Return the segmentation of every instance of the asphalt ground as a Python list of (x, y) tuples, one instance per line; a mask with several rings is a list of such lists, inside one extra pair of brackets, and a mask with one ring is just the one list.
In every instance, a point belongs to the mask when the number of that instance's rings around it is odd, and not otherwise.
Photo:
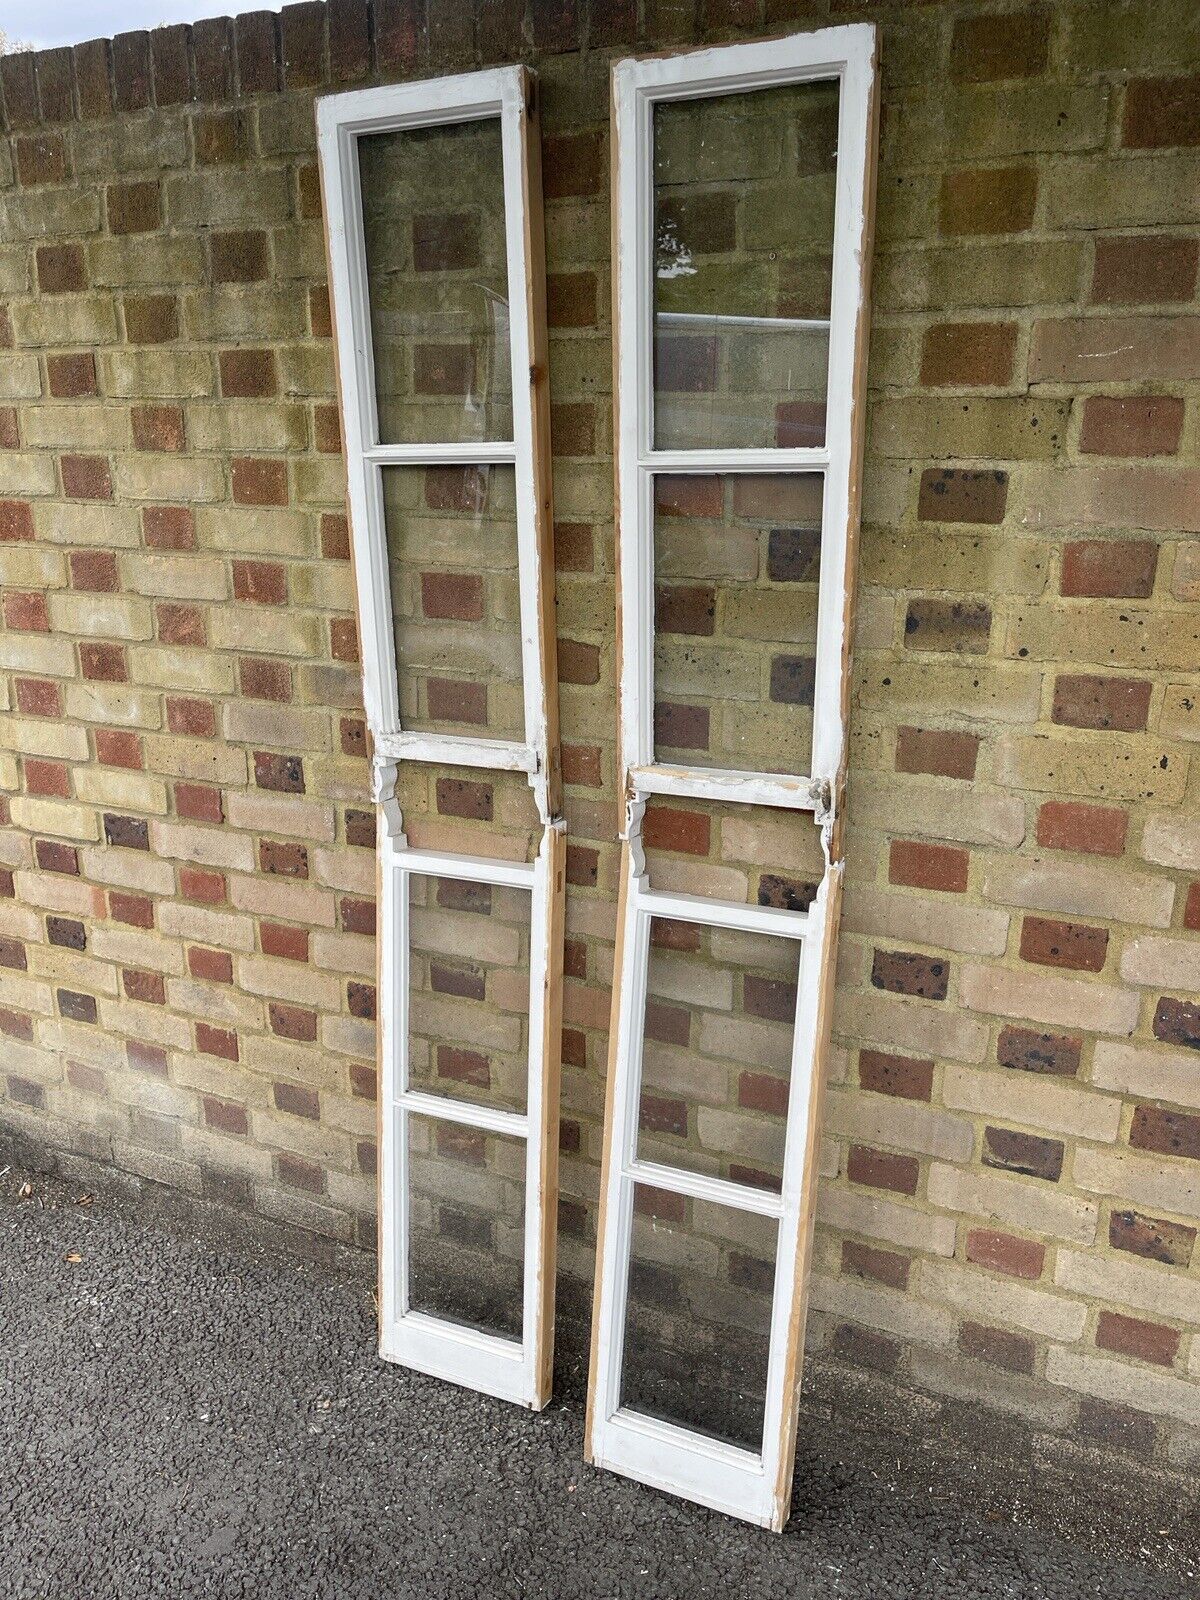
[(0, 1171), (0, 1594), (7, 1600), (134, 1600), (202, 1596), (290, 1600), (400, 1597), (702, 1600), (712, 1598), (1017, 1600), (1179, 1600), (1200, 1593), (1194, 1505), (1169, 1529), (1140, 1501), (1136, 1463), (1108, 1499), (1027, 1464), (1014, 1476), (987, 1411), (954, 1427), (972, 1462), (966, 1473), (909, 1436), (844, 1425), (805, 1402), (792, 1517), (783, 1535), (771, 1535), (584, 1466), (580, 1361), (565, 1361), (558, 1396), (538, 1417), (380, 1362), (374, 1352), (373, 1259), (155, 1188), (61, 1180), (11, 1166)]

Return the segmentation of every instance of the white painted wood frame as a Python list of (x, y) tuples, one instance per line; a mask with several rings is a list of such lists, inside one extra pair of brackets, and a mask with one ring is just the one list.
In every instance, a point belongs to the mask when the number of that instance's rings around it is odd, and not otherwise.
[[(565, 845), (559, 765), (540, 151), (533, 75), (519, 66), (334, 95), (317, 102), (317, 126), (367, 720), (373, 742), (374, 796), (378, 806), (379, 982), (380, 1353), (383, 1357), (538, 1410), (549, 1400), (552, 1364)], [(513, 413), (512, 439), (384, 445), (379, 438), (358, 152), (360, 136), (463, 122), (498, 119), (501, 131)], [(519, 742), (404, 730), (401, 724), (382, 488), (385, 467), (504, 464), (514, 468), (525, 738)], [(409, 880), (419, 874), (527, 889), (531, 894), (528, 1076), (525, 1114), (414, 1090), (409, 1085)], [(407, 1127), (412, 1115), (424, 1115), (525, 1141), (523, 1338), (518, 1342), (412, 1309), (408, 1292), (409, 1188)], [(522, 863), (410, 848), (395, 795), (399, 767), (408, 761), (526, 774), (543, 828), (535, 861)]]
[[(618, 544), (621, 659), (621, 753), (625, 830), (612, 1015), (586, 1448), (592, 1462), (769, 1528), (782, 1529), (790, 1504), (824, 1074), (843, 868), (840, 858), (854, 569), (862, 452), (863, 397), (878, 88), (876, 30), (854, 24), (778, 39), (613, 64)], [(653, 112), (658, 101), (709, 97), (825, 78), (840, 82), (826, 442), (819, 448), (656, 450), (653, 445)], [(811, 770), (790, 775), (663, 765), (654, 757), (654, 477), (663, 473), (821, 472), (824, 482)], [(638, 1160), (637, 1145), (650, 923), (653, 916), (778, 935), (801, 943), (781, 1193)], [(634, 1186), (638, 1182), (772, 1218), (778, 1227), (762, 1449), (756, 1453), (621, 1406), (621, 1387)], [(820, 830), (826, 865), (813, 905), (803, 914), (652, 890), (640, 841), (647, 797), (660, 794), (809, 811)]]

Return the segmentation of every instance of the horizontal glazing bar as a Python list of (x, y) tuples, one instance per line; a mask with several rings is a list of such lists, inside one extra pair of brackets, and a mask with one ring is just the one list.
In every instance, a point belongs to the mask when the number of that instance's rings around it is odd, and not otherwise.
[(479, 739), (447, 734), (398, 732), (375, 734), (375, 755), (398, 761), (420, 761), (450, 765), (482, 767), (491, 770), (521, 771), (533, 776), (538, 770), (538, 754), (529, 746), (507, 741)]
[(786, 448), (745, 448), (645, 449), (639, 454), (638, 463), (642, 470), (655, 474), (678, 473), (696, 474), (709, 473), (782, 473), (821, 470), (829, 465), (829, 451), (826, 446)]
[(776, 1219), (783, 1216), (783, 1199), (778, 1193), (634, 1158), (627, 1162), (621, 1171), (627, 1180), (719, 1205)]
[(805, 913), (755, 905), (725, 903), (703, 896), (655, 890), (634, 890), (637, 909), (648, 915), (713, 927), (726, 927), (778, 937), (801, 939), (808, 935), (809, 919)]
[(474, 883), (484, 883), (524, 889), (532, 888), (537, 864), (503, 861), (498, 859), (414, 849), (398, 843), (390, 855), (390, 864), (402, 871), (434, 876), (438, 875), (451, 877)]
[(396, 1095), (396, 1107), (404, 1112), (455, 1123), (486, 1131), (524, 1139), (528, 1138), (528, 1122), (527, 1117), (476, 1103), (415, 1091), (402, 1091)]
[(815, 811), (824, 804), (823, 786), (811, 777), (731, 771), (714, 768), (665, 766), (656, 763), (632, 766), (629, 770), (629, 784), (637, 795), (661, 794), (746, 804), (760, 804), (792, 809)]
[(800, 331), (829, 329), (830, 321), (826, 318), (801, 318), (676, 311), (656, 311), (655, 320), (658, 325), (686, 327), (730, 327), (758, 331)]
[(462, 442), (394, 444), (376, 444), (363, 451), (364, 459), (378, 466), (465, 465), (483, 465), (513, 463), (516, 459), (516, 447), (513, 441), (479, 440), (466, 440)]

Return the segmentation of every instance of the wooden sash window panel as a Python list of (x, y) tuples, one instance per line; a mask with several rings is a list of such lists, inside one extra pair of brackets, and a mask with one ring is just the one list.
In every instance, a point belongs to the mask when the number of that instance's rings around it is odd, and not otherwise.
[[(617, 477), (624, 842), (610, 1048), (587, 1432), (588, 1457), (598, 1464), (768, 1527), (782, 1528), (790, 1501), (821, 1108), (842, 877), (841, 842), (855, 539), (857, 530), (877, 96), (876, 30), (855, 24), (785, 38), (614, 64)], [(738, 905), (652, 885), (641, 838), (647, 802), (660, 795), (809, 814), (819, 832), (823, 870), (805, 904)]]
[[(382, 1356), (537, 1409), (550, 1398), (565, 852), (559, 775), (541, 185), (534, 76), (518, 67), (323, 97), (317, 118), (367, 720), (373, 740), (379, 854), (380, 1346)], [(532, 860), (500, 859), (506, 848), (479, 828), (477, 856), (412, 846), (396, 796), (409, 763), (524, 775), (535, 804), (539, 838)]]

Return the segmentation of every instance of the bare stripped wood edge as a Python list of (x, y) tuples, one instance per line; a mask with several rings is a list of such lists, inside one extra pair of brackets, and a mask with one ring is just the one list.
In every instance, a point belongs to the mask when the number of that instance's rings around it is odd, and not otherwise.
[(562, 789), (557, 664), (557, 644), (549, 372), (545, 262), (545, 234), (541, 162), (539, 88), (535, 74), (522, 67), (524, 110), (522, 138), (524, 200), (523, 217), (525, 236), (527, 324), (530, 338), (530, 391), (533, 446), (534, 517), (539, 556), (538, 629), (546, 725), (546, 800), (549, 819), (558, 819), (562, 808)]
[[(786, 1407), (772, 1529), (781, 1532), (789, 1515), (802, 1377), (803, 1352), (818, 1182), (819, 1151), (831, 1042), (838, 937), (844, 878), (843, 835), (849, 739), (845, 739), (837, 778), (827, 848), (831, 882), (811, 1097), (811, 1109), (795, 1273), (795, 1292), (785, 1359), (785, 1393), (792, 1397)], [(863, 223), (859, 257), (860, 293), (851, 406), (851, 441), (844, 582), (845, 587), (841, 695), (843, 726), (848, 729), (851, 707), (853, 636), (858, 587), (858, 555), (866, 402), (866, 372), (870, 332), (871, 282), (877, 185), (880, 85), (879, 33), (875, 37), (868, 108), (866, 158), (863, 179)]]
[(542, 1122), (539, 1189), (541, 1200), (542, 1253), (541, 1314), (534, 1360), (536, 1379), (534, 1409), (540, 1410), (547, 1404), (552, 1394), (555, 1316), (557, 1217), (559, 1186), (559, 1141), (565, 904), (566, 830), (560, 823), (547, 829), (547, 956), (544, 981)]
[(590, 1349), (584, 1436), (584, 1459), (591, 1464), (595, 1460), (593, 1445), (601, 1323), (598, 1315), (602, 1297), (605, 1236), (610, 1221), (606, 1199), (613, 1156), (617, 1058), (620, 1046), (621, 973), (623, 969), (629, 889), (632, 877), (630, 862), (631, 843), (627, 839), (622, 842), (622, 853), (613, 966), (613, 977), (606, 1075), (605, 1108), (601, 1164)]

